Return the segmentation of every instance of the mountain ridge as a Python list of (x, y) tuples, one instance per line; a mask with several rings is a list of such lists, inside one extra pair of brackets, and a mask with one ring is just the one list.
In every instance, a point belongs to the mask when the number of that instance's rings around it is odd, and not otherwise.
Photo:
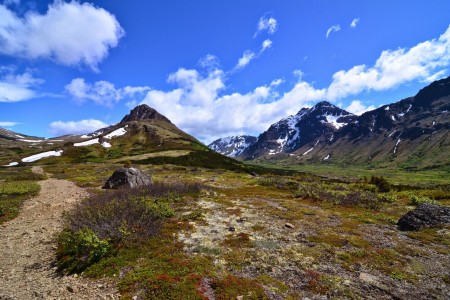
[(415, 95), (364, 113), (359, 116), (353, 115), (325, 101), (320, 102), (311, 108), (303, 108), (295, 115), (287, 117), (273, 124), (265, 131), (258, 136), (258, 140), (247, 148), (238, 158), (245, 160), (266, 161), (284, 161), (297, 164), (310, 163), (325, 163), (378, 165), (383, 166), (394, 164), (406, 169), (427, 168), (450, 164), (450, 139), (449, 135), (450, 125), (450, 77), (434, 82), (423, 88)]

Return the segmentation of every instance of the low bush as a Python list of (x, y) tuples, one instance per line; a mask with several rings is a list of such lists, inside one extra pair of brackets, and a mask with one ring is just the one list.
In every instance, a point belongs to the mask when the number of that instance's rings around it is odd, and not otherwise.
[(271, 176), (267, 177), (262, 177), (257, 179), (257, 183), (262, 186), (276, 187), (278, 189), (289, 190), (293, 190), (297, 189), (298, 185), (298, 183), (289, 179), (279, 176)]
[(58, 237), (58, 242), (57, 255), (59, 256), (58, 267), (65, 270), (69, 274), (82, 271), (87, 267), (98, 261), (107, 255), (111, 249), (110, 243), (106, 240), (102, 240), (90, 229), (84, 228), (75, 232), (65, 231)]
[(369, 182), (369, 184), (372, 184), (378, 187), (378, 192), (383, 192), (381, 193), (389, 192), (390, 190), (390, 185), (388, 181), (382, 176), (378, 177), (376, 176), (372, 176)]
[(430, 198), (417, 195), (413, 194), (410, 194), (409, 197), (409, 202), (410, 204), (415, 206), (419, 205), (423, 203), (431, 203), (435, 204), (437, 202), (434, 200), (430, 199)]
[(381, 202), (388, 203), (393, 203), (397, 201), (398, 199), (398, 197), (394, 194), (382, 194), (378, 196), (378, 200)]
[(361, 206), (372, 209), (377, 209), (380, 203), (375, 193), (363, 190), (351, 189), (350, 187), (343, 184), (331, 184), (319, 183), (302, 183), (298, 189), (295, 196), (301, 198), (307, 198), (318, 201), (324, 201), (336, 204), (336, 205), (355, 206)]
[(174, 211), (170, 205), (182, 196), (200, 194), (202, 184), (192, 183), (179, 183), (154, 183), (145, 187), (126, 190), (125, 189), (107, 192), (93, 195), (82, 202), (72, 211), (65, 215), (65, 228), (58, 238), (59, 244), (57, 253), (58, 265), (60, 270), (70, 273), (83, 271), (87, 267), (96, 262), (103, 257), (128, 244), (145, 242), (151, 237), (158, 234), (165, 219), (174, 215)]

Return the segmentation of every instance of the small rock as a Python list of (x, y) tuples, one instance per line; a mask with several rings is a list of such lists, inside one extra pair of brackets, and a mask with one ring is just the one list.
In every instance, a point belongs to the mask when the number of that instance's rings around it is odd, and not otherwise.
[(239, 296), (238, 297), (237, 295), (236, 300), (243, 300), (243, 296), (241, 295)]
[(290, 229), (294, 229), (294, 225), (293, 225), (290, 223), (285, 223), (285, 227), (289, 228)]
[(245, 221), (245, 219), (243, 218), (239, 218), (241, 219), (237, 219), (236, 222), (239, 223), (244, 223)]
[(76, 293), (76, 289), (73, 287), (69, 285), (67, 285), (66, 288), (70, 293)]
[(359, 276), (359, 279), (367, 283), (372, 283), (370, 284), (376, 283), (378, 282), (378, 278), (375, 276), (367, 273), (362, 272)]
[(139, 298), (136, 296), (134, 296), (133, 295), (132, 300), (137, 300)]
[(98, 283), (97, 288), (103, 289), (104, 287), (104, 285), (100, 284), (99, 285)]
[(235, 227), (230, 226), (228, 229), (229, 231), (234, 232), (235, 231)]

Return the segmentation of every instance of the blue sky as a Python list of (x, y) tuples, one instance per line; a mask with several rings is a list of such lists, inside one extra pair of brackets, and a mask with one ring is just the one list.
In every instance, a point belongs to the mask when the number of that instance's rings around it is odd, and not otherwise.
[(119, 121), (135, 104), (146, 103), (164, 114), (182, 129), (207, 143), (222, 136), (241, 134), (258, 134), (280, 119), (323, 100), (327, 100), (356, 114), (412, 95), (433, 80), (449, 76), (450, 54), (450, 1), (307, 1), (297, 0), (275, 1), (248, 0), (186, 1), (46, 1), (2, 0), (0, 4), (0, 126), (25, 134), (48, 137), (71, 133), (85, 133)]

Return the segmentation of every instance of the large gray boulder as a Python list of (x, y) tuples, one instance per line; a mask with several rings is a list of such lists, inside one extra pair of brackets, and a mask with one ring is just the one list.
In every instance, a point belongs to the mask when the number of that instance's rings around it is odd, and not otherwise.
[(132, 188), (151, 184), (151, 177), (143, 172), (136, 168), (128, 168), (124, 167), (115, 171), (102, 188), (105, 189), (109, 189)]
[(423, 227), (434, 227), (447, 224), (450, 224), (450, 207), (441, 206), (441, 205), (427, 203), (423, 203), (418, 206), (414, 210), (410, 211), (401, 217), (397, 223), (399, 230), (404, 231), (412, 231), (419, 230)]

